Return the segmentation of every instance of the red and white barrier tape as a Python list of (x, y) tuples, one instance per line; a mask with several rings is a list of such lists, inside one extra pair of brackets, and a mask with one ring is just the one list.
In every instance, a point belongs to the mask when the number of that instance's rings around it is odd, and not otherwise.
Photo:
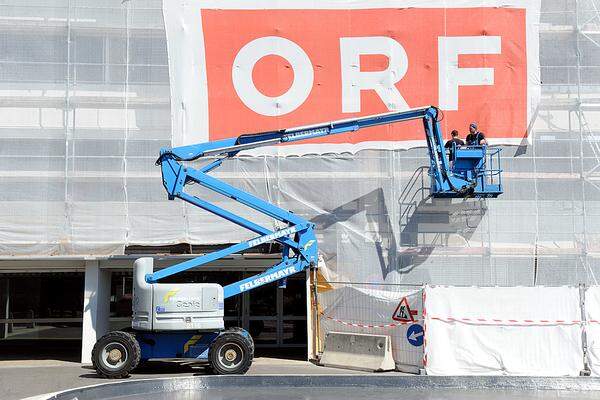
[[(464, 318), (444, 317), (430, 316), (429, 319), (447, 322), (460, 322), (468, 324), (497, 325), (575, 325), (584, 323), (587, 321), (575, 320), (548, 320), (542, 319), (538, 320), (526, 319), (519, 320), (515, 319), (504, 319), (482, 318)], [(588, 323), (593, 323), (598, 321), (591, 320), (586, 322)]]
[(358, 323), (343, 321), (329, 316), (323, 315), (326, 318), (340, 324), (347, 326), (357, 327), (364, 328), (392, 328), (404, 325), (408, 325), (413, 324), (421, 320), (415, 320), (414, 322), (410, 321), (405, 322), (401, 321), (396, 322), (387, 324), (374, 324)]
[[(565, 325), (590, 324), (600, 323), (600, 320), (590, 320), (586, 321), (576, 320), (538, 320), (524, 319), (522, 320), (510, 319), (468, 318), (440, 317), (433, 316), (428, 318), (431, 320), (436, 320), (446, 322), (460, 322), (468, 324), (497, 325), (507, 325), (520, 326), (527, 325)], [(350, 322), (341, 320), (321, 314), (325, 318), (346, 326), (365, 328), (390, 328), (422, 322), (422, 319), (417, 319), (414, 321), (398, 321), (393, 323), (383, 324), (373, 324)]]

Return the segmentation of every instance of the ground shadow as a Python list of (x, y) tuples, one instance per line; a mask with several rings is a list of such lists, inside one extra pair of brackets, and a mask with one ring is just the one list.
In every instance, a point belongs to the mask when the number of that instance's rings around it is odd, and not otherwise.
[[(184, 360), (180, 361), (174, 361), (152, 360), (140, 364), (131, 374), (131, 378), (135, 378), (142, 375), (155, 375), (174, 374), (193, 373), (196, 375), (206, 375), (210, 373), (202, 363), (193, 363)], [(254, 358), (264, 357), (289, 360), (298, 360), (305, 361), (307, 358), (307, 347), (290, 348), (281, 347), (277, 348), (256, 348)], [(87, 371), (79, 376), (80, 378), (97, 379), (103, 378), (95, 373), (92, 366), (86, 365), (81, 368)]]
[[(172, 361), (155, 361), (150, 361), (143, 363), (133, 370), (129, 378), (135, 378), (141, 375), (160, 375), (171, 374), (196, 373), (204, 375), (205, 374), (209, 374), (204, 365), (198, 364), (192, 364), (188, 362)], [(95, 379), (102, 379), (102, 377), (94, 372), (87, 372), (79, 375), (80, 378)], [(82, 369), (90, 370), (90, 366), (82, 366)]]
[(81, 339), (58, 340), (46, 339), (22, 339), (18, 340), (6, 340), (0, 341), (0, 361), (11, 360), (52, 360), (74, 362), (79, 362), (81, 358)]

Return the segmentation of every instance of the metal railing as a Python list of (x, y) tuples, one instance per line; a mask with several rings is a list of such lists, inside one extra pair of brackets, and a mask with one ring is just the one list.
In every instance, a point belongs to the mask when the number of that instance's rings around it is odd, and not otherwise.
[(484, 185), (497, 185), (502, 186), (502, 173), (503, 171), (500, 166), (501, 164), (500, 156), (501, 148), (488, 148), (485, 155), (483, 167), (483, 171), (478, 171), (478, 173), (481, 178)]

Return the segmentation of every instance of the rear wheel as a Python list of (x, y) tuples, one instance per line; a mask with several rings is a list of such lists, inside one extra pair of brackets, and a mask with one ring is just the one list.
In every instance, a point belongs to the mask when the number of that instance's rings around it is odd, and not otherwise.
[(211, 345), (209, 349), (209, 357), (210, 369), (217, 374), (242, 374), (246, 373), (252, 364), (254, 349), (254, 345), (252, 340), (246, 332), (238, 328), (234, 328), (220, 334)]
[(140, 361), (140, 348), (135, 336), (129, 333), (120, 331), (113, 331), (105, 335), (98, 340), (94, 346), (92, 352), (92, 363), (98, 374), (106, 378), (123, 378), (129, 376), (130, 371), (137, 367)]

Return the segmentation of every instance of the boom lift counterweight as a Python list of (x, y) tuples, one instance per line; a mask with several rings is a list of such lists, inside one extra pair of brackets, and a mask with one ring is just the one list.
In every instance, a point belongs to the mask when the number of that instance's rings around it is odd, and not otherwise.
[[(224, 331), (223, 310), (224, 299), (273, 282), (284, 280), (289, 276), (317, 266), (318, 247), (312, 222), (208, 175), (227, 159), (236, 156), (240, 151), (356, 131), (363, 128), (417, 119), (422, 119), (430, 160), (431, 196), (447, 198), (496, 197), (502, 193), (498, 149), (488, 154), (487, 146), (472, 146), (454, 149), (455, 156), (452, 168), (446, 155), (438, 118), (438, 109), (432, 106), (281, 130), (251, 134), (194, 145), (161, 149), (157, 164), (161, 166), (163, 185), (170, 200), (178, 198), (234, 223), (257, 234), (254, 238), (154, 272), (152, 258), (137, 259), (134, 266), (133, 318), (132, 329), (127, 332), (110, 332), (97, 341), (92, 353), (93, 364), (99, 374), (108, 377), (125, 377), (142, 360), (161, 358), (184, 358), (208, 363), (209, 368), (219, 374), (234, 374), (245, 373), (252, 363), (254, 344), (249, 334), (240, 327)], [(162, 279), (272, 241), (280, 243), (282, 247), (281, 261), (259, 274), (223, 287), (217, 284), (171, 284), (159, 283)], [(279, 221), (283, 228), (272, 230), (186, 192), (185, 187), (190, 184), (197, 184)], [(182, 164), (207, 157), (217, 157), (198, 169)], [(498, 158), (496, 170), (486, 163), (494, 156)]]

